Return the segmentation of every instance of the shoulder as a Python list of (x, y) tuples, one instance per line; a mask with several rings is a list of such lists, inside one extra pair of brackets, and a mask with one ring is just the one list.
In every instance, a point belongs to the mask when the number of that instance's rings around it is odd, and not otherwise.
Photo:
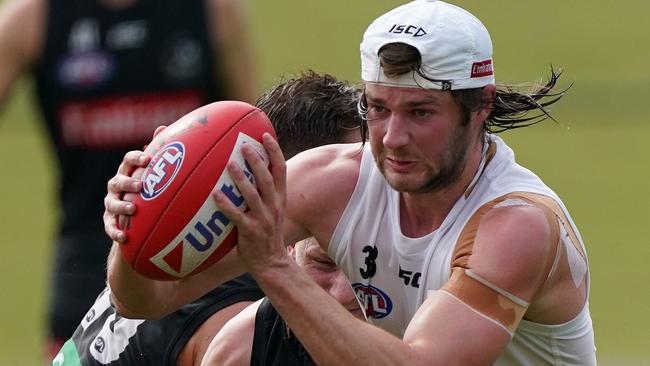
[(217, 16), (221, 13), (237, 12), (241, 11), (242, 6), (238, 0), (204, 0), (205, 7), (208, 12), (209, 16)]
[(260, 300), (246, 307), (246, 308), (227, 322), (211, 342), (205, 354), (204, 359), (202, 364), (211, 365), (250, 365), (251, 353), (255, 328), (255, 320), (256, 314), (262, 300)]
[(4, 51), (11, 51), (12, 58), (19, 59), (26, 66), (31, 63), (35, 62), (40, 55), (47, 22), (46, 10), (48, 6), (46, 0), (11, 0), (3, 2), (0, 8), (0, 47), (4, 57)]
[(223, 37), (217, 32), (229, 34), (228, 33), (239, 31), (238, 29), (233, 27), (242, 26), (243, 16), (245, 10), (244, 5), (241, 0), (205, 0), (205, 6), (207, 17), (209, 24), (215, 24), (212, 31), (213, 35)]
[(246, 10), (242, 0), (206, 0), (207, 27), (210, 41), (219, 60), (219, 76), (227, 87), (229, 98), (251, 102), (256, 99), (256, 91), (254, 76), (256, 72), (256, 68), (253, 62), (254, 56), (248, 29)]
[(26, 26), (25, 21), (29, 21), (31, 24), (37, 21), (45, 21), (45, 13), (49, 3), (45, 0), (8, 0), (3, 2), (0, 8), (0, 18), (4, 22), (16, 25), (23, 24), (21, 25)]
[(219, 11), (241, 11), (243, 5), (241, 0), (204, 0), (207, 8), (212, 10)]
[[(323, 146), (298, 154), (287, 162), (287, 217), (294, 222), (307, 229), (311, 235), (315, 236), (321, 245), (329, 242), (329, 238), (348, 202), (355, 188), (359, 175), (359, 169), (363, 150), (360, 144), (336, 144)], [(286, 238), (299, 240), (303, 238)]]
[[(327, 186), (340, 187), (341, 183), (346, 188), (354, 187), (358, 178), (363, 148), (360, 144), (355, 143), (353, 144), (342, 144), (326, 145), (302, 152), (287, 162), (288, 172), (288, 180), (295, 184), (313, 183), (315, 181), (320, 181), (323, 186), (322, 178), (328, 177)], [(330, 183), (337, 183), (336, 185)]]

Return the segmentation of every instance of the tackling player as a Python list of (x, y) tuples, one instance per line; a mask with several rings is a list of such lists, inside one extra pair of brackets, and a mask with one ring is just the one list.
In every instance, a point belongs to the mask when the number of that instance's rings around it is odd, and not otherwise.
[[(86, 315), (71, 339), (67, 342), (53, 361), (53, 365), (99, 365), (103, 364), (122, 365), (144, 364), (161, 365), (198, 365), (211, 340), (227, 320), (257, 299), (261, 298), (263, 294), (249, 275), (244, 275), (212, 290), (207, 294), (174, 312), (157, 320), (128, 319), (120, 316), (111, 300), (111, 290), (106, 288)], [(322, 75), (310, 71), (275, 86), (260, 97), (256, 105), (266, 113), (272, 121), (282, 148), (288, 158), (300, 151), (316, 146), (333, 143), (360, 141), (362, 136), (359, 130), (360, 118), (357, 112), (359, 90), (329, 75)], [(334, 296), (351, 308), (357, 303), (348, 282), (343, 283), (344, 276), (331, 276), (334, 270), (328, 265), (313, 272), (320, 273), (329, 288), (335, 288)], [(310, 250), (294, 250), (301, 265), (314, 267), (316, 262), (324, 262), (326, 257), (315, 257), (315, 246), (306, 242), (299, 244), (298, 248), (310, 247)], [(299, 344), (295, 344), (290, 349), (301, 353)], [(126, 156), (123, 169), (130, 170)]]
[[(270, 299), (266, 298), (251, 305), (228, 322), (213, 340), (202, 362), (201, 366), (216, 365), (240, 365), (293, 366), (314, 365), (312, 358), (297, 338), (292, 334), (291, 330), (271, 303)], [(346, 276), (323, 250), (316, 241), (310, 238), (289, 246), (289, 253), (313, 280), (354, 316), (364, 321), (364, 314)]]

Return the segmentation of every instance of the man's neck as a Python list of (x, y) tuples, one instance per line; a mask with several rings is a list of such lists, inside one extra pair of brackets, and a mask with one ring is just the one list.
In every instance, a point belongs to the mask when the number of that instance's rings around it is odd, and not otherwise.
[(433, 192), (413, 194), (411, 193), (400, 193), (400, 220), (402, 233), (409, 237), (420, 237), (428, 234), (438, 229), (460, 197), (465, 193), (477, 172), (483, 156), (482, 151), (482, 144), (479, 144), (477, 148), (468, 151), (467, 162), (459, 178), (452, 184), (439, 190)]

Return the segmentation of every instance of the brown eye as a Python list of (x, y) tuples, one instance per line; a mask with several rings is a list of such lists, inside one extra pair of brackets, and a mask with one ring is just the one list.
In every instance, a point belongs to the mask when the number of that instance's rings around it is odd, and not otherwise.
[(383, 118), (388, 112), (388, 111), (385, 107), (377, 105), (369, 105), (368, 111), (367, 114), (367, 118), (370, 120)]
[(321, 267), (332, 268), (336, 268), (336, 264), (329, 259), (314, 259), (314, 261), (317, 265)]
[(415, 109), (413, 113), (419, 118), (425, 118), (431, 115), (433, 113), (429, 110), (423, 109)]

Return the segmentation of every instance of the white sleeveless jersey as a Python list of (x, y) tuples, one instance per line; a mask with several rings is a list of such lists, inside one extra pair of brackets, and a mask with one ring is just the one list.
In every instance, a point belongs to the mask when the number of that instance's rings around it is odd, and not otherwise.
[[(578, 252), (585, 253), (582, 241), (564, 206), (556, 194), (535, 175), (515, 162), (513, 152), (499, 137), (491, 135), (489, 139), (489, 153), (485, 153), (479, 169), (468, 190), (455, 204), (439, 228), (435, 231), (419, 238), (410, 238), (403, 235), (400, 228), (399, 194), (389, 186), (377, 168), (368, 145), (364, 150), (358, 182), (347, 206), (332, 236), (328, 251), (330, 255), (346, 273), (371, 322), (401, 339), (411, 319), (430, 291), (438, 290), (450, 279), (452, 256), (461, 232), (470, 218), (482, 205), (513, 192), (523, 192), (542, 195), (557, 203), (557, 209), (572, 233)], [(590, 365), (596, 363), (593, 331), (587, 303), (581, 313), (567, 324), (548, 326), (522, 320), (507, 348), (495, 365), (534, 364)], [(581, 276), (588, 276), (585, 268)]]

